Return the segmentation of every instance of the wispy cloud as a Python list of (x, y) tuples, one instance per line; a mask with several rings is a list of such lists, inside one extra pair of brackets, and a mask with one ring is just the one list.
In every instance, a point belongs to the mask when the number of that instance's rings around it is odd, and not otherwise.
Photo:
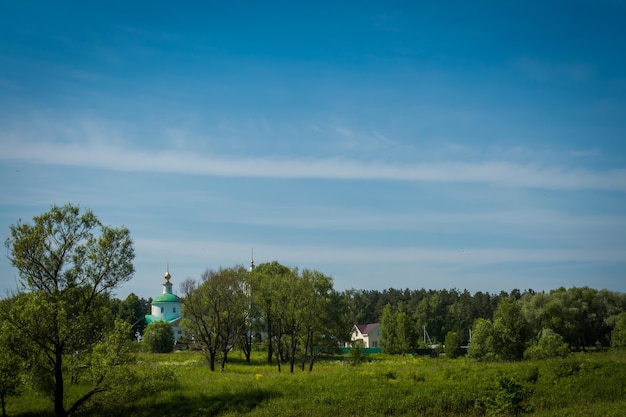
[(78, 166), (130, 172), (159, 172), (198, 175), (236, 177), (281, 178), (400, 181), (454, 183), (479, 183), (510, 187), (526, 187), (546, 189), (589, 189), (626, 191), (626, 169), (599, 170), (583, 169), (570, 169), (562, 167), (515, 163), (504, 161), (488, 161), (472, 163), (456, 162), (417, 163), (413, 164), (355, 160), (344, 158), (329, 158), (229, 157), (211, 154), (203, 154), (173, 150), (150, 150), (95, 143), (52, 143), (48, 142), (25, 144), (12, 141), (3, 141), (0, 145), (0, 158), (6, 160), (22, 160), (51, 165)]

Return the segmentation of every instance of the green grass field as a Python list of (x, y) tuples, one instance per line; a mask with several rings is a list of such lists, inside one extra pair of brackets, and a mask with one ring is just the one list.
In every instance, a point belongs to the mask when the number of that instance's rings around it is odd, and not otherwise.
[[(101, 395), (100, 400), (80, 415), (99, 416), (326, 416), (463, 416), (530, 414), (540, 416), (626, 416), (626, 353), (601, 353), (575, 354), (565, 359), (508, 363), (481, 363), (465, 358), (449, 360), (443, 358), (370, 356), (367, 363), (354, 367), (341, 357), (319, 362), (312, 372), (278, 373), (276, 366), (263, 364), (260, 354), (254, 364), (245, 364), (235, 352), (223, 372), (210, 372), (202, 356), (195, 352), (179, 352), (170, 354), (141, 354), (136, 366), (139, 373), (153, 384), (139, 384), (137, 379), (120, 380), (126, 394)], [(9, 416), (34, 416), (51, 415), (52, 405), (49, 401), (25, 391), (20, 397), (9, 398), (7, 410)], [(69, 395), (75, 395), (87, 386), (74, 385)], [(142, 386), (142, 392), (133, 391), (132, 386)], [(134, 402), (130, 397), (141, 394)]]

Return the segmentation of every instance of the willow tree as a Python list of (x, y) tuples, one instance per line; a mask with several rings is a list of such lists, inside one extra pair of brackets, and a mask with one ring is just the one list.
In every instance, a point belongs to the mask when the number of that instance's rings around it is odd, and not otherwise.
[[(28, 367), (38, 389), (52, 398), (56, 417), (68, 416), (95, 394), (104, 390), (107, 373), (104, 365), (117, 366), (124, 347), (120, 344), (118, 349), (108, 350), (107, 357), (94, 353), (94, 348), (101, 344), (114, 324), (108, 311), (110, 291), (132, 278), (134, 251), (129, 231), (126, 227), (115, 228), (103, 225), (90, 209), (82, 211), (78, 206), (68, 204), (64, 206), (53, 206), (50, 211), (33, 218), (33, 223), (19, 223), (10, 227), (10, 235), (6, 242), (10, 262), (18, 270), (20, 287), (7, 308), (0, 309), (0, 319), (10, 324), (10, 330), (20, 341), (20, 354), (27, 353)], [(89, 373), (93, 378), (93, 386), (66, 408), (65, 400), (67, 372), (75, 371), (63, 361), (71, 355), (80, 355), (91, 359), (90, 365), (97, 363), (98, 370), (90, 369)]]

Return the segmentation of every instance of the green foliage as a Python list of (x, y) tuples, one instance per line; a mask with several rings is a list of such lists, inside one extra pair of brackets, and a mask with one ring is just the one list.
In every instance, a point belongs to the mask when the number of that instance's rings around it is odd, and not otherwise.
[(522, 359), (525, 350), (530, 341), (532, 334), (532, 330), (522, 313), (520, 302), (513, 297), (507, 297), (500, 300), (494, 314), (493, 324), (494, 352), (497, 357), (504, 360), (518, 360)]
[(221, 368), (224, 369), (228, 353), (233, 347), (244, 332), (248, 332), (250, 325), (249, 315), (251, 308), (249, 292), (248, 274), (243, 266), (229, 268), (222, 268), (218, 271), (204, 271), (201, 284), (189, 279), (182, 284), (184, 296), (182, 325), (187, 335), (194, 338), (195, 343), (202, 349), (209, 364), (210, 369), (214, 372), (217, 357), (221, 357)]
[(331, 353), (336, 351), (339, 343), (348, 340), (352, 325), (346, 313), (345, 302), (333, 288), (333, 279), (317, 271), (305, 269), (300, 271), (296, 268), (290, 269), (275, 261), (257, 266), (250, 275), (251, 290), (253, 303), (260, 314), (258, 322), (260, 331), (266, 334), (267, 356), (268, 363), (275, 362), (280, 370), (282, 363), (287, 362), (291, 373), (294, 371), (296, 361), (300, 361), (300, 367), (304, 370), (307, 361), (311, 371), (315, 360), (322, 352)]
[(140, 298), (132, 292), (123, 300), (115, 300), (112, 313), (131, 325), (131, 328), (129, 332), (129, 339), (135, 340), (137, 332), (142, 335), (147, 324), (145, 319), (145, 315), (150, 313), (150, 307), (147, 300)]
[(158, 321), (151, 323), (146, 327), (142, 341), (147, 351), (154, 353), (169, 353), (173, 351), (174, 341), (174, 334), (172, 326), (167, 321)]
[(295, 271), (275, 261), (264, 263), (257, 266), (251, 275), (252, 291), (252, 296), (255, 304), (259, 306), (263, 331), (266, 335), (267, 351), (267, 362), (272, 363), (275, 359), (280, 371), (282, 362), (286, 360), (285, 332), (289, 331), (285, 328), (289, 323), (289, 318), (291, 314), (289, 307), (294, 305), (294, 300), (288, 303), (295, 288)]
[(543, 329), (537, 342), (526, 349), (524, 356), (525, 359), (544, 359), (556, 357), (566, 357), (570, 352), (569, 347), (564, 341), (562, 336), (549, 329)]
[(363, 341), (359, 340), (353, 343), (348, 355), (348, 361), (352, 366), (356, 366), (360, 365), (366, 361), (366, 356), (363, 350)]
[[(538, 416), (590, 416), (623, 415), (623, 393), (626, 389), (626, 355), (617, 351), (589, 355), (574, 354), (569, 357), (535, 361), (486, 363), (464, 358), (453, 360), (435, 360), (424, 357), (373, 355), (366, 365), (355, 367), (338, 360), (319, 360), (315, 373), (282, 374), (266, 363), (262, 352), (253, 352), (251, 363), (233, 360), (225, 371), (219, 373), (207, 372), (202, 353), (190, 351), (167, 355), (141, 354), (128, 371), (109, 376), (116, 386), (100, 394), (81, 415), (93, 417), (114, 417), (123, 416), (148, 417), (156, 415), (181, 416), (322, 416), (383, 415), (406, 416), (453, 416), (514, 415), (529, 411)], [(11, 400), (8, 410), (9, 415), (26, 416), (42, 415), (38, 399), (29, 391)], [(564, 369), (558, 378), (554, 375), (556, 369)], [(78, 390), (85, 389), (89, 384), (72, 387)], [(233, 352), (233, 358), (240, 357), (240, 352)]]
[(524, 314), (536, 335), (544, 328), (549, 328), (563, 337), (565, 343), (575, 349), (585, 350), (593, 346), (608, 346), (610, 342), (610, 333), (619, 313), (626, 309), (626, 295), (605, 290), (597, 290), (586, 287), (578, 288), (574, 287), (569, 289), (561, 288), (553, 290), (548, 293), (527, 294), (521, 299)]
[(532, 391), (521, 384), (511, 377), (507, 376), (500, 376), (498, 379), (498, 387), (495, 393), (485, 399), (476, 401), (476, 406), (480, 409), (485, 409), (488, 415), (499, 416), (517, 416), (523, 413), (531, 412), (531, 408), (528, 404)]
[(11, 235), (6, 241), (10, 263), (18, 270), (23, 293), (13, 296), (10, 308), (0, 308), (0, 319), (11, 325), (9, 330), (19, 341), (17, 353), (27, 358), (26, 370), (35, 387), (53, 400), (56, 416), (65, 416), (75, 411), (77, 404), (82, 404), (99, 390), (97, 386), (79, 398), (67, 409), (64, 403), (66, 396), (66, 374), (69, 368), (63, 364), (66, 352), (90, 352), (93, 347), (113, 325), (108, 307), (110, 291), (131, 278), (134, 271), (132, 263), (134, 252), (129, 231), (126, 227), (114, 228), (103, 225), (91, 211), (87, 210), (82, 213), (78, 207), (69, 204), (61, 207), (53, 206), (49, 212), (33, 218), (33, 224), (19, 222), (11, 227)]
[(404, 310), (404, 306), (401, 302), (397, 307), (393, 307), (391, 304), (387, 304), (383, 310), (381, 321), (381, 347), (385, 353), (394, 354), (401, 354), (410, 353), (416, 348), (416, 338), (413, 324), (408, 315)]
[(391, 304), (387, 304), (383, 310), (381, 320), (381, 333), (380, 344), (383, 352), (390, 354), (394, 354), (398, 353), (395, 340), (396, 338), (395, 332), (396, 326), (395, 320), (396, 316)]
[(611, 335), (611, 346), (616, 349), (626, 349), (626, 311), (619, 314), (612, 332)]
[[(550, 328), (560, 335), (572, 350), (585, 350), (591, 347), (606, 347), (611, 343), (611, 332), (619, 314), (626, 310), (626, 294), (603, 290), (597, 290), (586, 287), (561, 288), (553, 290), (548, 293), (514, 290), (509, 293), (492, 294), (477, 292), (472, 295), (468, 291), (448, 290), (402, 290), (390, 288), (382, 291), (372, 290), (346, 290), (343, 294), (352, 323), (367, 323), (382, 322), (383, 311), (388, 304), (393, 310), (402, 305), (418, 333), (426, 326), (430, 337), (434, 343), (441, 342), (449, 331), (455, 331), (460, 335), (463, 343), (468, 342), (468, 330), (477, 318), (490, 319), (498, 331), (494, 336), (502, 357), (519, 359), (531, 340), (544, 328)], [(505, 309), (509, 319), (496, 320), (495, 311), (502, 300), (505, 304), (510, 296), (515, 307)], [(515, 318), (521, 312), (522, 320)], [(527, 343), (517, 343), (523, 339)]]
[(455, 332), (451, 331), (447, 333), (444, 344), (445, 346), (445, 351), (446, 357), (453, 359), (459, 357), (461, 354), (461, 337)]
[(491, 320), (480, 318), (474, 321), (472, 333), (472, 339), (468, 351), (468, 356), (475, 359), (483, 361), (484, 360), (491, 360), (495, 359), (495, 347), (493, 333), (494, 332)]
[(513, 297), (507, 297), (501, 299), (495, 312), (493, 321), (486, 319), (477, 319), (474, 323), (471, 341), (468, 352), (469, 356), (481, 360), (519, 360), (523, 358), (523, 354), (530, 341), (531, 329), (523, 315), (519, 301)]
[[(9, 348), (13, 343), (9, 327), (6, 323), (0, 323), (0, 349), (0, 402), (2, 409), (2, 415), (6, 417), (6, 404), (9, 397), (18, 395), (22, 387), (21, 371), (22, 369), (22, 359), (13, 350)], [(6, 300), (2, 300), (1, 303), (6, 303)]]
[[(166, 391), (174, 390), (180, 385), (176, 374), (166, 367), (153, 365), (153, 366), (144, 365), (142, 366), (132, 366), (121, 371), (117, 368), (109, 375), (106, 389), (93, 403), (88, 411), (91, 414), (99, 413), (113, 415), (135, 415), (134, 406), (140, 399), (158, 395)], [(106, 410), (119, 410), (116, 412), (111, 412)]]

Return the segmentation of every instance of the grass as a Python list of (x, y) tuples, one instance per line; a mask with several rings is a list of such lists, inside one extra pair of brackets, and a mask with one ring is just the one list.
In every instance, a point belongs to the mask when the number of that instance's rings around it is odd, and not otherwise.
[[(224, 372), (210, 372), (204, 358), (196, 352), (179, 352), (170, 354), (140, 355), (135, 371), (154, 382), (137, 400), (101, 397), (102, 401), (81, 414), (92, 416), (241, 416), (409, 416), (465, 416), (530, 414), (540, 416), (621, 416), (626, 408), (626, 353), (612, 353), (576, 354), (564, 359), (510, 363), (481, 363), (465, 358), (447, 360), (422, 357), (394, 357), (383, 355), (371, 355), (366, 363), (353, 367), (340, 357), (318, 362), (312, 372), (278, 373), (276, 367), (264, 363), (260, 354), (252, 364), (246, 364), (234, 353)], [(7, 413), (12, 416), (51, 415), (52, 403), (27, 391), (21, 397), (9, 398)], [(74, 386), (71, 395), (86, 387)]]

